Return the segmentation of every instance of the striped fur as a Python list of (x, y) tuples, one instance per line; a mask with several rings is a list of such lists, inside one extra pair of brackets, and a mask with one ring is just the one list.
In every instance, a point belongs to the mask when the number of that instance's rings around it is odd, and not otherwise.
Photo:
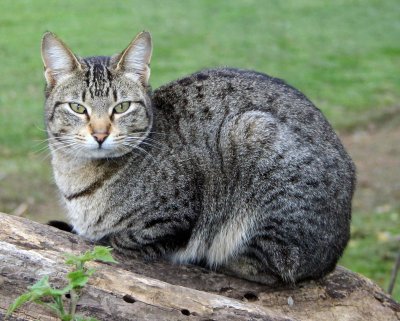
[[(46, 96), (46, 121), (55, 179), (66, 207), (70, 222), (77, 233), (91, 240), (107, 240), (117, 249), (129, 255), (150, 258), (166, 257), (175, 262), (201, 264), (262, 283), (293, 282), (308, 278), (318, 278), (332, 270), (348, 242), (352, 198), (355, 182), (355, 168), (336, 135), (319, 110), (302, 94), (282, 81), (257, 72), (225, 68), (205, 70), (167, 84), (151, 92), (148, 82), (150, 73), (151, 41), (149, 33), (141, 33), (121, 54), (110, 57), (81, 58), (75, 55), (53, 34), (45, 34), (42, 52), (47, 83)], [(71, 109), (70, 101), (85, 107), (85, 113), (79, 114)], [(130, 102), (128, 109), (119, 114), (122, 102)]]

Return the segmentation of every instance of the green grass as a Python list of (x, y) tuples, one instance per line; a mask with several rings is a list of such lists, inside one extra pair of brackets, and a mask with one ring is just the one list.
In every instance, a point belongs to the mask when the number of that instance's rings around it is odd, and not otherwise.
[[(40, 42), (42, 34), (48, 30), (55, 32), (79, 55), (111, 55), (124, 49), (137, 32), (145, 29), (152, 32), (154, 44), (151, 81), (154, 87), (202, 68), (216, 66), (233, 66), (258, 70), (284, 79), (304, 92), (326, 115), (337, 129), (353, 127), (368, 118), (384, 116), (385, 110), (399, 106), (400, 89), (400, 2), (396, 0), (351, 0), (321, 1), (317, 0), (259, 1), (252, 0), (122, 1), (89, 0), (85, 1), (29, 0), (1, 0), (0, 5), (0, 56), (1, 66), (0, 89), (0, 185), (0, 210), (6, 210), (4, 199), (15, 201), (30, 194), (41, 194), (40, 184), (50, 186), (49, 164), (32, 155), (38, 148), (36, 141), (44, 138), (42, 109), (44, 80), (40, 55)], [(371, 277), (384, 286), (383, 277), (387, 276), (390, 265), (389, 259), (381, 261), (380, 246), (372, 230), (376, 224), (387, 224), (387, 220), (365, 212), (362, 220), (355, 218), (353, 224), (355, 235), (342, 262), (347, 266)], [(18, 186), (15, 180), (20, 172), (25, 179), (23, 186)], [(400, 299), (398, 285), (396, 297)], [(45, 199), (45, 194), (38, 198)]]
[[(399, 235), (400, 209), (387, 212), (370, 213), (368, 216), (363, 213), (354, 213), (352, 223), (351, 239), (339, 264), (349, 268), (356, 272), (364, 275), (376, 281), (383, 289), (388, 290), (389, 278), (399, 251)], [(399, 280), (394, 289), (393, 297), (400, 301), (400, 291)]]
[(397, 0), (338, 1), (299, 0), (283, 1), (196, 1), (108, 1), (100, 0), (84, 1), (2, 0), (0, 4), (0, 56), (2, 64), (0, 107), (0, 142), (2, 147), (23, 154), (32, 147), (31, 139), (44, 136), (35, 126), (42, 127), (42, 93), (43, 81), (40, 54), (40, 39), (43, 32), (50, 30), (58, 34), (80, 55), (109, 55), (122, 50), (138, 31), (145, 29), (152, 31), (155, 47), (152, 65), (152, 85), (156, 87), (166, 82), (204, 67), (227, 65), (254, 69), (283, 78), (306, 93), (325, 113), (334, 125), (339, 127), (354, 123), (362, 114), (398, 104), (400, 81), (398, 73), (400, 66), (400, 45), (398, 38), (400, 31), (400, 4)]

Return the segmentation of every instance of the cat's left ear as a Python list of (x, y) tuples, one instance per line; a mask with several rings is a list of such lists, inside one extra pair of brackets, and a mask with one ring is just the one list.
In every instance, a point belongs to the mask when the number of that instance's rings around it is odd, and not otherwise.
[(142, 31), (144, 32), (139, 33), (136, 37), (123, 52), (116, 57), (119, 59), (116, 65), (115, 70), (121, 70), (126, 73), (126, 75), (139, 82), (144, 86), (148, 85), (150, 74), (150, 64), (152, 52), (152, 41), (150, 33), (146, 31)]

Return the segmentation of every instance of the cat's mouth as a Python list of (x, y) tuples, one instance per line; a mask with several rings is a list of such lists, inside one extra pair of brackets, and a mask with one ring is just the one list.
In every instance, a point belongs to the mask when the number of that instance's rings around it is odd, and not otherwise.
[(84, 151), (83, 153), (86, 157), (98, 159), (99, 158), (109, 158), (118, 157), (127, 153), (128, 152), (126, 148), (124, 148), (118, 144), (111, 142), (107, 142), (107, 140), (103, 141), (105, 142), (93, 144), (88, 144), (87, 149), (86, 147), (86, 152)]

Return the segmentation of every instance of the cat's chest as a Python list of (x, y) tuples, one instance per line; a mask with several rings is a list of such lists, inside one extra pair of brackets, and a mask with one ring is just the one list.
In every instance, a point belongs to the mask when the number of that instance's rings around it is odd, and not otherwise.
[(75, 198), (76, 195), (80, 195), (91, 190), (93, 186), (99, 182), (104, 175), (101, 169), (100, 170), (93, 164), (86, 162), (78, 162), (68, 159), (63, 159), (63, 157), (58, 155), (54, 155), (52, 160), (54, 177), (56, 183), (64, 198), (70, 199)]
[(93, 198), (67, 201), (65, 202), (69, 219), (74, 227), (74, 231), (78, 234), (86, 237), (92, 240), (97, 240), (101, 238), (107, 234), (107, 220), (103, 222), (103, 217), (105, 213), (105, 208), (104, 203), (100, 202), (97, 198)]
[(113, 193), (112, 184), (117, 177), (116, 175), (117, 171), (108, 170), (95, 165), (89, 164), (84, 165), (65, 161), (55, 158), (53, 161), (54, 178), (58, 187), (64, 204), (67, 210), (69, 220), (78, 234), (82, 235), (94, 240), (103, 237), (108, 227), (106, 226), (107, 220), (102, 223), (101, 218), (105, 215), (107, 208), (107, 200), (110, 200)]

